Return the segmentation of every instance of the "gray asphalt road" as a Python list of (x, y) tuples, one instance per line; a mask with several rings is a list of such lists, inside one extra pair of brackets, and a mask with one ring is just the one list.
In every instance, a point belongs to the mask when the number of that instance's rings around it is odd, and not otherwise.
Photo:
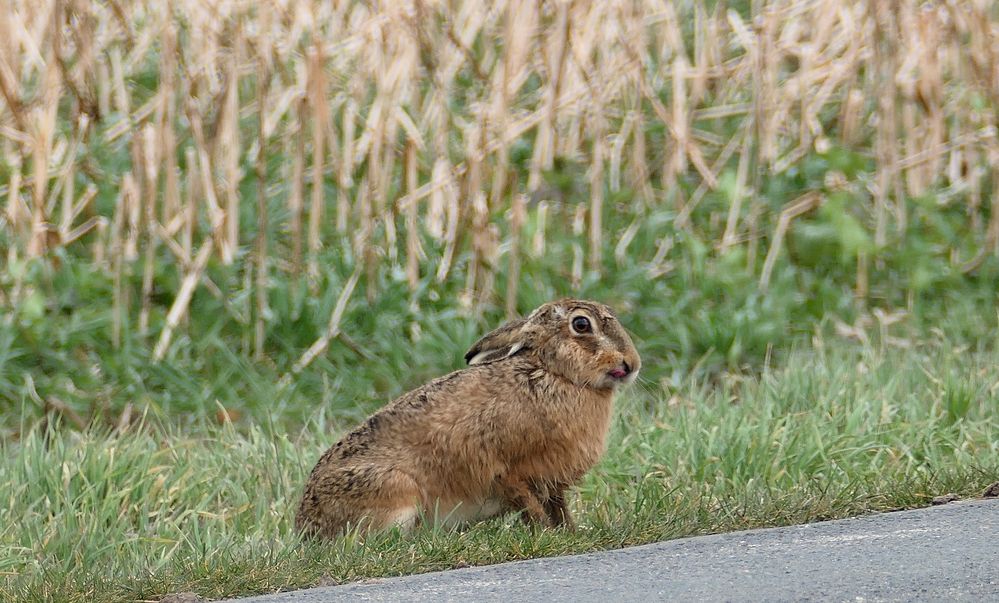
[(684, 539), (626, 549), (568, 557), (550, 558), (373, 581), (242, 599), (243, 603), (314, 603), (332, 601), (460, 601), (464, 602), (509, 601), (579, 602), (650, 601), (999, 601), (999, 499), (951, 503), (938, 507), (776, 529), (764, 529)]

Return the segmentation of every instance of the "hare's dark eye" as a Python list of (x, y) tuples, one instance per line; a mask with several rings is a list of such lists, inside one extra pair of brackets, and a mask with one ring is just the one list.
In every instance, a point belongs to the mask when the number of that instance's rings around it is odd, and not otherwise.
[(591, 323), (586, 317), (578, 316), (572, 319), (571, 324), (573, 331), (580, 333), (588, 333), (592, 331)]

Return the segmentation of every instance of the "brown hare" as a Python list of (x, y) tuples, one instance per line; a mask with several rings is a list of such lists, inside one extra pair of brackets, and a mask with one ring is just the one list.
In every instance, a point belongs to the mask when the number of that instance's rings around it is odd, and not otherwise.
[(470, 366), (434, 380), (397, 398), (349, 433), (322, 455), (307, 481), (296, 519), (296, 528), (307, 535), (334, 537), (351, 528), (372, 529), (413, 526), (422, 519), (462, 524), (510, 512), (522, 512), (525, 521), (545, 526), (573, 526), (564, 493), (598, 461), (604, 450), (615, 389), (635, 379), (642, 362), (630, 338), (608, 306), (590, 301), (566, 299), (541, 305), (526, 318), (510, 321), (477, 341), (464, 357)]

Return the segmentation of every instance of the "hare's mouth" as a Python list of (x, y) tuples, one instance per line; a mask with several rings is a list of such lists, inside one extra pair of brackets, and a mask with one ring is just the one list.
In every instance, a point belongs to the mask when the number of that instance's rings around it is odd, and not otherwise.
[(612, 369), (606, 374), (614, 380), (623, 382), (627, 380), (633, 372), (633, 368), (626, 362), (622, 362), (622, 364)]

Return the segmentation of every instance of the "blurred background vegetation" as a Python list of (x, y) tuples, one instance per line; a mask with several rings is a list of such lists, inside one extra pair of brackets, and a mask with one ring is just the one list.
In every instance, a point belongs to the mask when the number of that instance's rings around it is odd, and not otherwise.
[(614, 305), (639, 341), (650, 382), (670, 388), (691, 377), (755, 371), (818, 334), (902, 347), (941, 337), (975, 347), (992, 346), (996, 324), (999, 152), (995, 121), (999, 92), (999, 7), (988, 1), (935, 3), (843, 1), (393, 2), (12, 1), (0, 11), (0, 309), (0, 411), (7, 436), (20, 430), (17, 419), (57, 415), (80, 428), (93, 420), (122, 428), (150, 411), (172, 421), (210, 416), (301, 421), (326, 404), (357, 417), (407, 388), (460, 365), (463, 348), (497, 322), (560, 295), (593, 297)]

